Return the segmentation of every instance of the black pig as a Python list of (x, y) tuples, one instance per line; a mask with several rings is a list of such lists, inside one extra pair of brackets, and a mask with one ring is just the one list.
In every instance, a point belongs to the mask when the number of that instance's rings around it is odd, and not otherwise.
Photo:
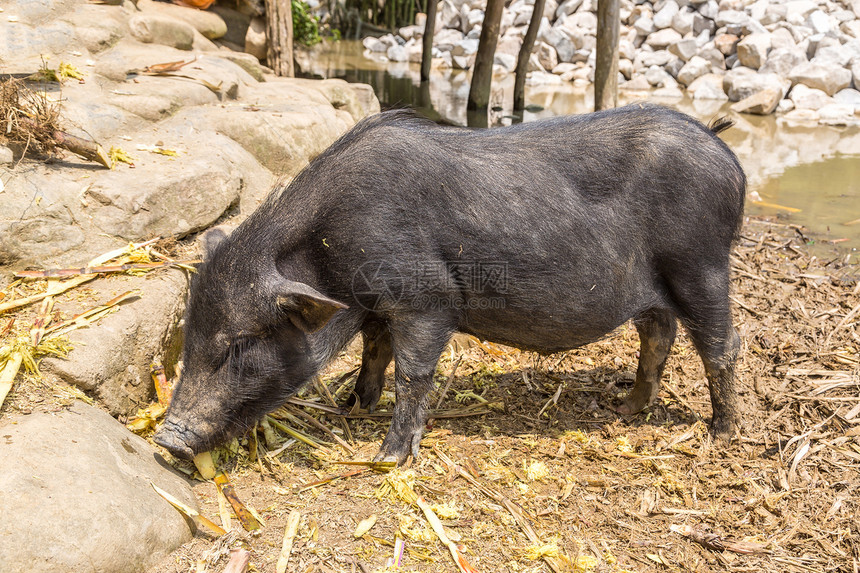
[(739, 410), (733, 372), (740, 341), (732, 325), (729, 301), (729, 255), (741, 223), (746, 179), (737, 158), (715, 134), (726, 125), (708, 128), (684, 114), (652, 105), (634, 105), (612, 110), (488, 130), (442, 128), (404, 111), (388, 112), (363, 120), (311, 163), (287, 188), (279, 188), (230, 236), (211, 248), (191, 288), (185, 328), (184, 368), (157, 442), (184, 458), (213, 447), (244, 430), (293, 395), (360, 331), (366, 343), (354, 394), (364, 408), (373, 408), (381, 394), (386, 366), (394, 358), (396, 399), (393, 422), (376, 459), (403, 461), (418, 450), (438, 358), (455, 330), (543, 354), (566, 350), (595, 341), (632, 318), (642, 341), (634, 388), (617, 410), (627, 414), (642, 410), (654, 401), (679, 318), (688, 330), (705, 365), (713, 412), (710, 428), (717, 437), (729, 437), (739, 425)]

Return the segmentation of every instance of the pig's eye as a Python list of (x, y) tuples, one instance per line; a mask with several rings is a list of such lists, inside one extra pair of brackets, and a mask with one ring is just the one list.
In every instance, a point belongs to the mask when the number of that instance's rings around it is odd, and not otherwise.
[(257, 337), (249, 336), (242, 336), (235, 339), (231, 344), (228, 351), (228, 357), (230, 358), (238, 356), (242, 354), (251, 348), (257, 339)]
[(246, 356), (249, 349), (254, 345), (255, 339), (251, 337), (240, 337), (233, 340), (230, 344), (222, 359), (222, 365), (232, 368), (237, 368), (241, 370)]

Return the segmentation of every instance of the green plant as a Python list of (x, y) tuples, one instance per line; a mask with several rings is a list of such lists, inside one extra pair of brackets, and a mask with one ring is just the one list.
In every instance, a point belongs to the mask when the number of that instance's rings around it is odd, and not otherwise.
[(293, 23), (294, 43), (301, 44), (307, 46), (312, 46), (322, 41), (319, 32), (318, 18), (310, 14), (308, 5), (304, 2), (300, 0), (292, 0), (291, 5)]

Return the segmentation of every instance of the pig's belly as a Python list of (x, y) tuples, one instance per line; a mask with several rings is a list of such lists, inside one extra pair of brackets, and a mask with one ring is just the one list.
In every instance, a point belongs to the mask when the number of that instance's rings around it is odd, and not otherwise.
[(554, 309), (510, 307), (469, 310), (462, 315), (458, 330), (485, 340), (543, 353), (551, 353), (572, 349), (598, 340), (628, 320), (635, 317), (643, 311), (657, 305), (656, 301), (643, 302), (615, 307), (597, 304), (585, 307), (580, 306)]
[(628, 261), (614, 262), (607, 256), (602, 264), (585, 261), (578, 265), (556, 265), (554, 273), (520, 272), (515, 266), (509, 273), (503, 292), (463, 292), (463, 308), (458, 317), (459, 330), (486, 340), (502, 343), (524, 349), (548, 353), (571, 349), (598, 340), (628, 320), (651, 308), (672, 308), (664, 288), (657, 275), (644, 265)]

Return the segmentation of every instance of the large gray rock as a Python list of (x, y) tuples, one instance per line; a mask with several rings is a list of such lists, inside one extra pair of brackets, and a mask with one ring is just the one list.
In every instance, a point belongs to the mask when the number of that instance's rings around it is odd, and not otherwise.
[(32, 72), (42, 66), (42, 54), (49, 54), (62, 53), (75, 43), (75, 30), (70, 24), (60, 21), (49, 21), (33, 26), (20, 22), (12, 22), (6, 21), (5, 14), (0, 29), (0, 53), (2, 57), (4, 72)]
[(185, 22), (164, 16), (151, 14), (140, 14), (131, 18), (128, 23), (132, 36), (140, 42), (166, 45), (183, 50), (191, 50), (194, 42), (194, 28)]
[(645, 44), (656, 50), (664, 49), (670, 45), (682, 40), (681, 34), (671, 28), (664, 28), (653, 33), (648, 36), (645, 41)]
[(227, 25), (224, 19), (213, 11), (202, 10), (151, 0), (137, 0), (136, 4), (138, 9), (145, 13), (150, 13), (180, 20), (190, 25), (206, 38), (211, 39), (223, 38), (227, 33)]
[(698, 52), (698, 47), (695, 39), (691, 38), (687, 38), (678, 41), (670, 45), (668, 51), (677, 56), (686, 63)]
[(557, 7), (556, 13), (556, 17), (573, 14), (580, 6), (584, 0), (566, 0)]
[(782, 95), (779, 90), (772, 88), (767, 88), (752, 95), (736, 103), (731, 106), (732, 111), (760, 115), (767, 115), (773, 112), (782, 99)]
[(678, 12), (674, 15), (671, 24), (672, 28), (678, 32), (683, 36), (689, 33), (693, 30), (694, 18), (694, 13), (688, 7)]
[(95, 396), (114, 415), (130, 415), (154, 400), (154, 391), (150, 376), (150, 366), (154, 358), (160, 359), (170, 373), (178, 358), (181, 342), (181, 334), (178, 328), (184, 310), (188, 279), (184, 271), (173, 269), (150, 273), (141, 277), (124, 277), (113, 279), (99, 279), (88, 284), (94, 294), (85, 302), (77, 301), (62, 310), (68, 315), (77, 314), (130, 290), (139, 290), (139, 297), (120, 306), (117, 311), (100, 320), (95, 327), (72, 331), (69, 336), (73, 349), (66, 358), (47, 358), (41, 362), (41, 372), (50, 379), (55, 378), (76, 386)]
[(459, 27), (460, 23), (460, 9), (450, 0), (443, 0), (439, 9), (437, 17), (436, 30), (449, 29), (454, 29)]
[[(544, 42), (555, 48), (560, 62), (571, 62), (576, 51), (576, 46), (567, 33), (558, 27), (552, 27), (545, 32), (543, 36)], [(497, 53), (499, 51), (497, 47)]]
[(860, 56), (860, 50), (848, 43), (844, 45), (820, 45), (816, 51), (815, 55), (811, 62), (817, 64), (834, 64), (841, 67), (845, 66), (854, 59)]
[(818, 9), (818, 3), (811, 0), (791, 0), (785, 3), (786, 9), (786, 13), (785, 17), (787, 21), (793, 23), (798, 20), (801, 22), (805, 21), (809, 14)]
[(841, 90), (850, 86), (852, 82), (852, 72), (836, 64), (807, 62), (794, 67), (789, 74), (789, 78), (793, 84), (803, 84), (809, 87), (822, 90), (831, 96)]
[(806, 21), (816, 34), (826, 34), (835, 28), (833, 18), (821, 10), (815, 10), (809, 14)]
[(698, 36), (699, 35), (706, 31), (709, 36), (713, 34), (716, 29), (716, 26), (712, 19), (706, 17), (699, 13), (693, 13), (693, 34)]
[(715, 19), (716, 24), (718, 27), (729, 26), (743, 26), (748, 24), (751, 18), (745, 12), (733, 10), (721, 10), (717, 15)]
[[(263, 165), (278, 176), (293, 176), (313, 158), (326, 148), (356, 121), (348, 109), (349, 101), (339, 102), (341, 109), (333, 109), (327, 94), (318, 89), (319, 81), (280, 78), (250, 87), (246, 99), (254, 108), (242, 107), (219, 108), (209, 107), (196, 107), (180, 111), (174, 119), (190, 126), (204, 126), (227, 136), (239, 143)], [(344, 91), (340, 95), (345, 97), (348, 92)]]
[(120, 573), (147, 570), (192, 536), (192, 532), (183, 517), (151, 488), (150, 481), (189, 506), (197, 507), (196, 500), (187, 483), (168, 468), (148, 443), (130, 432), (104, 412), (78, 402), (67, 411), (18, 416), (0, 428), (0, 488), (4, 493), (0, 498), (0, 562), (4, 573), (58, 573), (77, 572)]
[(68, 15), (66, 19), (74, 28), (77, 40), (93, 55), (112, 46), (128, 33), (125, 20), (116, 8), (100, 5), (85, 4), (78, 6), (74, 12)]
[(724, 89), (726, 93), (731, 101), (739, 101), (767, 88), (777, 89), (783, 97), (788, 90), (791, 84), (789, 81), (774, 74), (768, 73), (757, 73), (752, 69), (740, 66), (726, 72), (724, 79)]
[(804, 53), (800, 49), (794, 48), (789, 49), (783, 48), (773, 49), (769, 54), (766, 61), (759, 71), (763, 73), (774, 73), (782, 77), (788, 77), (789, 73), (797, 66), (807, 61)]
[(679, 5), (673, 0), (667, 0), (663, 5), (663, 6), (658, 12), (654, 14), (653, 20), (654, 26), (658, 29), (664, 29), (670, 27), (676, 14), (678, 14), (680, 10)]
[(404, 46), (396, 45), (388, 48), (386, 52), (386, 55), (389, 60), (395, 62), (405, 62), (409, 61), (409, 50)]
[(658, 50), (652, 52), (642, 51), (637, 55), (634, 61), (634, 66), (636, 71), (642, 71), (653, 66), (665, 66), (674, 59), (677, 59), (672, 53), (667, 50)]
[[(261, 61), (265, 61), (267, 57), (268, 43), (266, 33), (266, 22), (264, 18), (260, 17), (255, 17), (250, 20), (244, 37), (241, 45), (244, 46), (244, 51)], [(371, 48), (371, 51), (385, 52), (389, 46), (383, 42), (375, 41), (375, 46)]]
[(753, 69), (758, 70), (766, 61), (768, 52), (771, 47), (771, 39), (769, 33), (755, 33), (747, 36), (740, 41), (736, 46), (738, 59), (741, 65)]
[(783, 4), (768, 3), (763, 16), (759, 19), (760, 23), (766, 26), (775, 24), (785, 19), (788, 11), (786, 6)]
[(836, 102), (828, 94), (823, 91), (818, 89), (810, 88), (803, 84), (797, 84), (791, 90), (789, 97), (795, 105), (795, 109), (802, 109), (817, 110)]
[(537, 46), (538, 52), (538, 59), (542, 67), (546, 70), (551, 70), (557, 66), (559, 62), (558, 55), (554, 47), (548, 44), (542, 42)]
[(728, 97), (725, 92), (723, 86), (723, 77), (717, 74), (708, 73), (698, 78), (691, 83), (688, 88), (688, 92), (693, 95), (694, 100), (726, 101)]
[(833, 98), (836, 103), (853, 107), (856, 114), (860, 109), (860, 91), (853, 89), (844, 89), (834, 95)]
[(711, 64), (704, 59), (698, 56), (694, 56), (682, 67), (677, 76), (677, 80), (682, 84), (689, 87), (696, 79), (711, 71)]
[(658, 87), (676, 87), (677, 83), (671, 75), (659, 66), (652, 66), (645, 72), (644, 76), (651, 86)]
[[(156, 236), (182, 236), (204, 229), (239, 204), (241, 195), (267, 181), (265, 170), (237, 143), (201, 124), (196, 126), (174, 118), (168, 123), (162, 123), (157, 131), (138, 132), (126, 149), (135, 159), (135, 170), (123, 165), (112, 171), (100, 169), (89, 172), (89, 177), (82, 183), (79, 172), (62, 163), (29, 166), (26, 176), (16, 178), (16, 185), (7, 187), (0, 205), (0, 261), (22, 265), (57, 266), (77, 265), (103, 252), (132, 241), (139, 241)], [(136, 145), (152, 145), (158, 142), (181, 153), (178, 159), (135, 150)], [(302, 154), (303, 150), (292, 149), (293, 153)]]
[(817, 110), (819, 115), (819, 121), (826, 124), (839, 126), (846, 125), (856, 125), (860, 124), (860, 120), (854, 117), (854, 106), (835, 103), (831, 103)]
[(724, 56), (720, 50), (712, 46), (710, 47), (706, 47), (707, 45), (701, 48), (698, 53), (698, 56), (709, 62), (714, 69), (726, 69), (726, 64)]
[(646, 16), (641, 18), (637, 19), (633, 26), (639, 36), (648, 36), (655, 32), (656, 29), (651, 18)]
[(700, 4), (698, 8), (698, 13), (704, 17), (711, 20), (715, 20), (719, 12), (719, 4), (714, 0), (708, 0)]
[(785, 28), (776, 28), (771, 34), (771, 47), (773, 50), (782, 49), (792, 49), (796, 48), (796, 43), (793, 36), (789, 30)]

